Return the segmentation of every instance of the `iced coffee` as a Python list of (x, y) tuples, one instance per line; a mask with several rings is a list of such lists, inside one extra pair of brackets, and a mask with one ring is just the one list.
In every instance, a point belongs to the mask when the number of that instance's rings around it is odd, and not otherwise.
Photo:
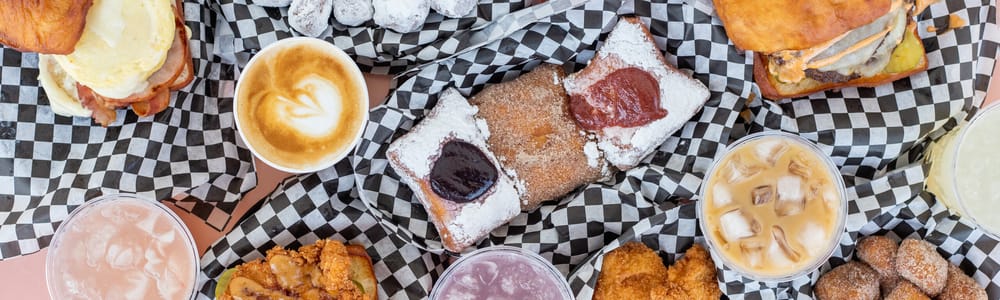
[(835, 166), (810, 142), (796, 136), (777, 133), (763, 133), (749, 136), (733, 144), (709, 172), (701, 190), (702, 199), (699, 210), (702, 229), (707, 238), (713, 254), (721, 258), (725, 265), (749, 278), (766, 281), (783, 281), (799, 276), (816, 268), (830, 256), (844, 229), (846, 206), (843, 183)]

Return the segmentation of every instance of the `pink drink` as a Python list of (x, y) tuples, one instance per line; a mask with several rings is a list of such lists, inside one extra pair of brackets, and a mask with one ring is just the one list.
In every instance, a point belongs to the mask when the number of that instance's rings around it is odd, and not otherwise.
[(190, 234), (175, 215), (160, 203), (126, 195), (112, 195), (89, 201), (72, 212), (56, 233), (47, 256), (46, 276), (50, 294), (53, 299), (188, 299), (193, 295), (198, 257)]
[(568, 284), (559, 271), (537, 254), (518, 248), (503, 246), (496, 246), (475, 251), (457, 261), (443, 273), (431, 292), (430, 299), (481, 300), (504, 299), (572, 299), (571, 292)]

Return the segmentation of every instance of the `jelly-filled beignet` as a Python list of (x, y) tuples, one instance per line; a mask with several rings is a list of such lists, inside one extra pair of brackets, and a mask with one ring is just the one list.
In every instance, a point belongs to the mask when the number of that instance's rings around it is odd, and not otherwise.
[(658, 147), (698, 111), (709, 97), (709, 92), (703, 84), (667, 64), (645, 26), (637, 18), (622, 18), (612, 31), (602, 47), (586, 68), (566, 78), (564, 85), (570, 96), (570, 113), (580, 127), (597, 135), (599, 141), (598, 146), (612, 165), (624, 171), (635, 166)]
[(440, 234), (444, 247), (450, 251), (459, 252), (482, 239), (492, 230), (506, 223), (520, 212), (519, 196), (512, 179), (501, 169), (497, 159), (486, 145), (489, 131), (485, 123), (474, 118), (478, 108), (471, 105), (454, 89), (442, 93), (437, 104), (426, 117), (407, 134), (399, 138), (388, 147), (387, 154), (390, 164), (401, 177), (401, 181), (409, 186), (423, 206)]
[(567, 95), (562, 85), (565, 74), (560, 66), (543, 64), (528, 73), (508, 82), (490, 85), (469, 100), (480, 109), (477, 115), (489, 124), (491, 131), (487, 143), (500, 160), (503, 167), (511, 170), (520, 191), (523, 210), (532, 210), (545, 201), (555, 199), (568, 193), (579, 186), (593, 182), (610, 174), (606, 162), (597, 148), (596, 139), (592, 141), (575, 123), (569, 113)]

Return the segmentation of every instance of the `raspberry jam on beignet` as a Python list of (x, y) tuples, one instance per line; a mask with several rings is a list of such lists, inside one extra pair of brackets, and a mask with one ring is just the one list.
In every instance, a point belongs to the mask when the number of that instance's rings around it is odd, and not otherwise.
[(570, 107), (571, 112), (578, 125), (587, 130), (600, 130), (607, 127), (621, 127), (626, 128), (646, 125), (654, 120), (664, 118), (668, 113), (660, 104), (659, 84), (655, 77), (640, 68), (630, 67), (616, 70), (603, 79), (591, 85), (588, 89), (586, 94), (576, 94), (571, 96)]

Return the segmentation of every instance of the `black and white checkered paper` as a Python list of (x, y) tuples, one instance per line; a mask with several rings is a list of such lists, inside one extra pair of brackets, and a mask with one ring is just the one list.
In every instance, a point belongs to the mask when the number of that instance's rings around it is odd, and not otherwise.
[(472, 248), (503, 244), (539, 252), (565, 274), (578, 298), (588, 299), (593, 292), (603, 254), (630, 240), (639, 240), (658, 250), (670, 263), (693, 243), (702, 243), (693, 202), (702, 176), (725, 145), (754, 131), (779, 130), (797, 133), (815, 142), (840, 166), (849, 188), (848, 228), (841, 240), (841, 247), (821, 270), (791, 282), (770, 285), (750, 281), (722, 268), (719, 277), (721, 289), (732, 299), (811, 299), (811, 286), (822, 272), (852, 256), (854, 242), (864, 235), (892, 233), (900, 237), (921, 236), (940, 246), (940, 252), (984, 285), (990, 284), (990, 297), (1000, 297), (1000, 269), (994, 259), (999, 240), (952, 216), (923, 191), (924, 169), (918, 162), (925, 143), (949, 129), (984, 97), (998, 42), (993, 1), (948, 1), (935, 4), (922, 18), (922, 26), (937, 24), (955, 12), (971, 25), (940, 34), (921, 33), (931, 63), (930, 71), (877, 88), (853, 88), (812, 96), (829, 100), (747, 101), (759, 92), (752, 80), (751, 56), (732, 47), (709, 0), (620, 1), (594, 0), (584, 6), (542, 21), (490, 45), (417, 70), (399, 78), (386, 104), (375, 108), (356, 154), (333, 168), (315, 174), (293, 177), (277, 188), (263, 208), (214, 245), (202, 260), (201, 297), (210, 299), (216, 278), (227, 268), (258, 258), (275, 245), (294, 247), (327, 237), (368, 246), (380, 285), (380, 297), (423, 299), (440, 273), (457, 254), (444, 252), (435, 228), (422, 207), (388, 164), (384, 152), (393, 139), (409, 131), (434, 104), (438, 93), (451, 86), (470, 96), (486, 85), (512, 79), (544, 62), (565, 65), (570, 71), (582, 68), (621, 15), (637, 15), (649, 26), (667, 60), (706, 84), (713, 94), (702, 110), (639, 167), (616, 175), (610, 182), (591, 184), (534, 211), (520, 215)]
[(216, 32), (213, 28), (219, 14), (211, 5), (190, 1), (184, 4), (186, 24), (191, 30), (190, 48), (194, 62), (195, 78), (189, 86), (173, 94), (170, 107), (153, 117), (139, 118), (129, 110), (119, 110), (116, 122), (105, 129), (88, 118), (72, 118), (54, 115), (44, 92), (38, 84), (37, 54), (20, 52), (7, 48), (0, 48), (0, 217), (0, 260), (35, 252), (48, 245), (56, 228), (73, 209), (88, 199), (107, 193), (134, 193), (150, 199), (164, 199), (204, 220), (211, 226), (220, 230), (229, 222), (237, 200), (256, 183), (251, 154), (242, 144), (234, 127), (230, 92), (235, 83), (234, 66), (222, 62), (216, 51)]

